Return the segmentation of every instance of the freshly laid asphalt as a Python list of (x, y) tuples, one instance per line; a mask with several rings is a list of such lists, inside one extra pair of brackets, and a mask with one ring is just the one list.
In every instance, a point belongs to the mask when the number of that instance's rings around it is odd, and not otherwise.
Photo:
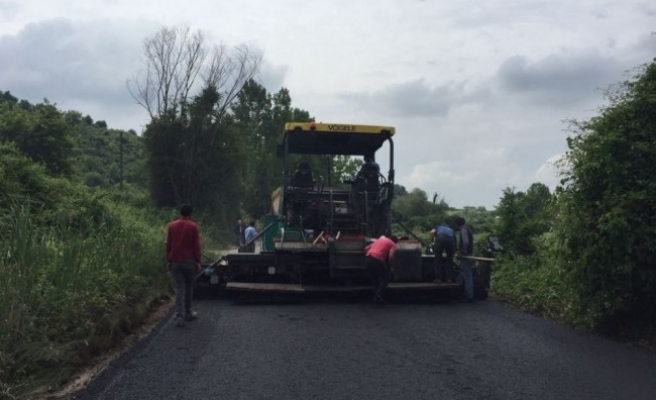
[(377, 308), (366, 302), (347, 303), (333, 300), (286, 304), (241, 304), (215, 299), (195, 302), (201, 318), (180, 329), (172, 325), (172, 315), (167, 316), (149, 337), (134, 346), (74, 398), (79, 400), (96, 399), (372, 399), (497, 399), (501, 400), (522, 399), (611, 399), (656, 400), (656, 351), (629, 346), (590, 334), (578, 332), (491, 301), (463, 304), (455, 302), (437, 303), (403, 303)]

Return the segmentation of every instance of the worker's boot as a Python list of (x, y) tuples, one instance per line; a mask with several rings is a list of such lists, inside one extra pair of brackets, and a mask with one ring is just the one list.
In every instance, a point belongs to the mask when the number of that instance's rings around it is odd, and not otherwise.
[(186, 321), (190, 321), (198, 319), (198, 315), (196, 311), (191, 310), (185, 314), (184, 320)]
[(387, 304), (387, 301), (383, 298), (380, 296), (375, 296), (373, 299), (373, 301), (376, 305), (383, 306)]

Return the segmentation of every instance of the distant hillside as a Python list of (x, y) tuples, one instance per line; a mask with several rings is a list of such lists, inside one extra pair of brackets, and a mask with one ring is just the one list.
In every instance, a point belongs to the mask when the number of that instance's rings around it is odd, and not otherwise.
[(89, 115), (83, 116), (78, 110), (62, 111), (46, 100), (42, 103), (33, 104), (25, 100), (20, 100), (7, 91), (0, 91), (0, 142), (14, 142), (20, 151), (39, 163), (46, 164), (47, 170), (56, 175), (62, 174), (93, 187), (109, 187), (119, 185), (121, 176), (121, 149), (123, 161), (123, 181), (144, 188), (147, 184), (143, 140), (132, 130), (127, 131), (108, 128), (104, 120), (94, 121)]

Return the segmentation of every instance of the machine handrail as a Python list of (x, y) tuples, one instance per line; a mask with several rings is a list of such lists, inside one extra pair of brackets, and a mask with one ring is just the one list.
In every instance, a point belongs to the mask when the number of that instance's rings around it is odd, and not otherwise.
[(429, 246), (411, 230), (402, 222), (398, 220), (392, 220), (392, 223), (396, 223), (399, 225), (408, 233), (414, 238), (420, 242), (423, 246), (428, 248)]

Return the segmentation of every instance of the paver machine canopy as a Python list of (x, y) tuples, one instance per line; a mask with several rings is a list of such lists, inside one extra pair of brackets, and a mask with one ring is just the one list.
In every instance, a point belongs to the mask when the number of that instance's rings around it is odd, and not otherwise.
[[(392, 126), (311, 123), (286, 123), (282, 144), (278, 152), (282, 159), (282, 186), (273, 199), (273, 212), (284, 219), (286, 232), (298, 231), (303, 236), (316, 237), (321, 234), (354, 236), (377, 237), (390, 231), (390, 210), (393, 193), (394, 176), (393, 137), (395, 130)], [(331, 158), (335, 155), (363, 156), (366, 160), (357, 175), (341, 182), (335, 182), (341, 178), (332, 176)], [(389, 143), (389, 170), (386, 176), (381, 173), (374, 157), (385, 143)], [(323, 156), (322, 170), (312, 170), (304, 156)]]

